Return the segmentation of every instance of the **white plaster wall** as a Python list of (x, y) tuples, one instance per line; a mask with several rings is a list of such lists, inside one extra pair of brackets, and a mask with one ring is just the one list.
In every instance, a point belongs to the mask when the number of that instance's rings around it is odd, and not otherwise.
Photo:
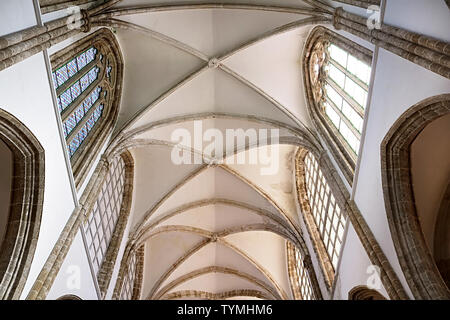
[[(51, 94), (52, 89), (48, 76), (43, 53), (33, 56), (20, 63), (0, 72), (0, 107), (13, 115), (26, 125), (40, 142), (45, 151), (45, 184), (43, 210), (39, 238), (29, 274), (21, 298), (25, 298), (41, 270), (73, 210), (75, 206), (71, 190), (69, 176), (65, 163), (64, 155), (65, 149), (61, 143), (56, 116)], [(7, 34), (36, 25), (36, 18), (32, 1), (20, 0), (0, 1), (0, 34)], [(77, 264), (83, 256), (78, 257), (74, 256), (71, 263)], [(56, 280), (55, 285), (59, 285)]]
[(129, 236), (131, 223), (131, 215), (130, 215), (123, 236), (119, 249), (114, 267), (109, 286), (106, 293), (105, 300), (111, 300), (113, 295), (117, 280), (122, 260)]
[(77, 296), (84, 300), (96, 300), (98, 299), (94, 285), (88, 259), (83, 242), (82, 236), (79, 230), (72, 244), (47, 297), (48, 300), (53, 300), (69, 294)]
[[(450, 92), (450, 80), (444, 78), (380, 48), (373, 90), (372, 101), (367, 118), (367, 131), (361, 156), (360, 170), (357, 178), (358, 182), (355, 192), (355, 200), (364, 217), (400, 279), (405, 289), (409, 292), (407, 284), (403, 276), (392, 241), (385, 210), (384, 200), (381, 182), (381, 170), (380, 145), (384, 137), (395, 121), (400, 116), (410, 107), (426, 98), (436, 95)], [(387, 1), (385, 23), (402, 27), (434, 37), (450, 42), (450, 12), (443, 1), (403, 0)], [(348, 253), (344, 255), (342, 265), (348, 264), (356, 253), (354, 254)], [(352, 277), (360, 277), (365, 270), (353, 270)], [(342, 281), (345, 287), (345, 272), (352, 271), (341, 267)], [(350, 238), (346, 243), (351, 243)]]
[(389, 297), (378, 275), (378, 271), (376, 271), (372, 268), (372, 264), (352, 225), (350, 223), (346, 236), (345, 245), (343, 250), (341, 253), (341, 260), (338, 273), (337, 282), (334, 291), (333, 300), (344, 300), (348, 299), (348, 293), (353, 288), (360, 285), (364, 285), (372, 287), (387, 298)]
[(28, 0), (2, 0), (0, 3), (0, 36), (6, 35), (11, 33), (31, 27), (36, 24), (36, 18), (34, 9), (32, 1)]
[[(74, 207), (70, 184), (70, 177), (66, 169), (64, 157), (65, 150), (58, 135), (57, 121), (51, 96), (51, 86), (49, 82), (43, 54), (38, 54), (0, 73), (0, 108), (12, 113), (33, 132), (44, 148), (46, 161), (44, 207), (40, 235), (35, 255), (22, 298), (26, 296), (46, 260)], [(407, 285), (401, 271), (391, 238), (386, 216), (381, 185), (380, 144), (386, 133), (398, 117), (411, 106), (430, 96), (450, 92), (450, 81), (388, 52), (381, 48), (378, 60), (370, 111), (367, 115), (367, 131), (361, 156), (361, 163), (355, 195), (355, 200), (363, 215), (406, 289)], [(442, 0), (387, 0), (386, 23), (415, 31), (450, 42), (450, 11)], [(78, 233), (50, 292), (49, 298), (55, 298), (68, 293), (76, 294), (85, 299), (95, 299), (96, 295), (81, 237)], [(367, 277), (366, 269), (369, 262), (367, 255), (359, 242), (353, 228), (349, 228), (347, 239), (343, 251), (335, 297), (345, 299), (350, 289), (359, 284), (365, 284)], [(6, 34), (27, 28), (36, 24), (35, 14), (32, 1), (24, 0), (1, 0), (0, 5), (0, 35)], [(67, 290), (67, 268), (71, 265), (80, 265), (82, 285), (79, 290)], [(52, 53), (75, 41), (71, 39), (49, 50)], [(119, 265), (118, 263), (115, 270), (108, 295), (111, 295)], [(117, 262), (120, 262), (125, 243), (122, 244)], [(355, 38), (343, 33), (351, 39)]]

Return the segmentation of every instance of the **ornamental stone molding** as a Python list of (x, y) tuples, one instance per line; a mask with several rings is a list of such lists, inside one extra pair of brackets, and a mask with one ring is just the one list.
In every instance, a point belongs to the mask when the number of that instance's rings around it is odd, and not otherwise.
[(0, 109), (0, 139), (11, 151), (13, 158), (13, 178), (11, 190), (11, 201), (8, 222), (6, 228), (5, 238), (1, 244), (0, 257), (0, 299), (19, 299), (25, 284), (33, 259), (39, 235), (44, 198), (45, 166), (45, 156), (44, 149), (31, 131), (15, 117), (2, 109)]
[(387, 217), (394, 244), (401, 267), (412, 293), (416, 299), (450, 299), (450, 291), (441, 276), (425, 242), (417, 215), (412, 187), (410, 157), (410, 147), (417, 135), (429, 124), (438, 118), (450, 113), (450, 94), (444, 94), (426, 99), (411, 107), (402, 115), (397, 120), (386, 135), (381, 145), (381, 153), (382, 183)]
[[(101, 28), (92, 34), (61, 50), (51, 56), (52, 69), (55, 70), (69, 61), (77, 55), (90, 47), (95, 46), (103, 57), (103, 61), (97, 60), (100, 67), (99, 78), (95, 81), (96, 85), (100, 85), (108, 91), (107, 97), (104, 101), (105, 107), (101, 118), (102, 120), (97, 124), (72, 157), (71, 161), (75, 184), (79, 188), (84, 181), (102, 147), (106, 142), (112, 132), (117, 119), (122, 92), (124, 63), (120, 47), (113, 33), (108, 28)], [(107, 66), (112, 67), (112, 72), (108, 78), (106, 72)], [(76, 99), (82, 100), (84, 96), (91, 93), (86, 91)], [(69, 113), (73, 110), (69, 110), (63, 114)]]

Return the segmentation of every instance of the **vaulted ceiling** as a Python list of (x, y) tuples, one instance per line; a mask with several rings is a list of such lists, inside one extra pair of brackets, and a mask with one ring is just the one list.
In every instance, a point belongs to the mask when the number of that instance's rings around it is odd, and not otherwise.
[[(133, 243), (145, 244), (144, 279), (141, 299), (218, 298), (291, 299), (292, 295), (287, 272), (286, 241), (301, 245), (294, 176), (293, 159), (298, 146), (317, 145), (305, 104), (301, 65), (302, 48), (315, 20), (306, 14), (312, 8), (298, 0), (272, 1), (248, 1), (253, 7), (220, 7), (217, 3), (235, 4), (239, 1), (211, 1), (203, 5), (190, 1), (174, 6), (174, 1), (122, 0), (111, 9), (113, 19), (107, 23), (115, 31), (124, 55), (125, 67), (123, 95), (114, 141), (116, 152), (129, 147), (135, 161), (135, 171), (130, 238)], [(279, 129), (278, 151), (272, 160), (280, 164), (276, 174), (261, 175), (261, 169), (268, 166), (263, 163), (250, 164), (218, 163), (213, 154), (206, 152), (204, 163), (176, 165), (171, 160), (174, 144), (170, 137), (175, 129), (184, 128), (194, 137), (195, 123), (201, 119), (203, 131), (213, 127), (225, 135), (226, 129)], [(231, 154), (248, 154), (250, 150), (265, 151), (260, 147), (243, 143), (232, 149), (224, 149)], [(202, 153), (202, 149), (193, 144), (180, 146), (193, 153)], [(284, 11), (263, 5), (290, 8)]]

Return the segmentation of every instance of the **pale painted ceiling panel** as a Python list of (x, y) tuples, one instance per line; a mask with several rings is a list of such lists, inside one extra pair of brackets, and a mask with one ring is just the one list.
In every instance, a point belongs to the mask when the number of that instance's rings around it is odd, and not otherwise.
[(136, 225), (144, 216), (147, 211), (152, 207), (169, 191), (200, 165), (186, 165), (178, 166), (173, 164), (170, 160), (170, 156), (171, 148), (163, 146), (153, 146), (145, 148), (137, 148), (132, 150), (132, 154), (135, 160), (135, 180), (133, 193), (132, 212), (130, 216), (132, 217), (132, 227)]
[(241, 202), (263, 209), (270, 211), (274, 214), (279, 215), (278, 211), (262, 196), (244, 182), (221, 168), (217, 168), (211, 167), (204, 170), (179, 188), (170, 196), (169, 200), (164, 202), (152, 215), (149, 224), (155, 221), (160, 217), (168, 212), (185, 204), (201, 200), (217, 198), (228, 199)]
[(287, 274), (286, 240), (276, 234), (264, 231), (250, 231), (242, 233), (230, 235), (224, 238), (229, 242), (235, 246), (239, 247), (246, 254), (264, 267), (290, 298), (291, 294), (289, 280)]
[(121, 106), (118, 121), (116, 128), (119, 129), (139, 111), (146, 107), (159, 97), (163, 93), (169, 89), (201, 65), (201, 60), (176, 48), (138, 32), (118, 29), (117, 36), (123, 53), (125, 69), (124, 74), (124, 82)]
[(307, 126), (310, 126), (310, 122), (305, 103), (306, 103), (303, 86), (303, 77), (301, 69), (301, 54), (306, 36), (311, 27), (305, 26), (282, 34), (271, 37), (239, 52), (225, 60), (224, 64), (267, 93), (292, 113), (299, 121)]
[(146, 297), (155, 283), (171, 265), (175, 263), (179, 258), (183, 256), (185, 252), (202, 240), (201, 236), (192, 233), (170, 232), (155, 235), (145, 247), (144, 273), (142, 297)]
[[(272, 165), (230, 164), (228, 166), (260, 188), (287, 214), (292, 221), (298, 222), (298, 216), (296, 206), (296, 190), (294, 182), (294, 175), (295, 169), (293, 166), (294, 162), (293, 161), (296, 149), (296, 146), (286, 145), (279, 145), (278, 150), (279, 157), (277, 165), (275, 159), (272, 159), (274, 168), (278, 168), (271, 174), (261, 175), (261, 168), (263, 167), (270, 168)], [(248, 153), (248, 151), (244, 151), (243, 152)]]
[(255, 116), (272, 119), (293, 126), (297, 125), (292, 119), (282, 112), (272, 103), (251, 88), (244, 85), (238, 80), (221, 70), (217, 69), (208, 69), (178, 89), (162, 101), (142, 114), (129, 130), (169, 118), (209, 112), (215, 112)]

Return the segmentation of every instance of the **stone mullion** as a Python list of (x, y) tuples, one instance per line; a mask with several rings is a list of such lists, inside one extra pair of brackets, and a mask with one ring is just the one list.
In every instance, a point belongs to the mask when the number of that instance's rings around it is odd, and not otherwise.
[(328, 102), (335, 112), (339, 114), (342, 121), (344, 121), (347, 126), (352, 132), (360, 141), (361, 137), (361, 134), (355, 129), (353, 125), (342, 112), (342, 111), (338, 109), (338, 108), (334, 103), (333, 101), (329, 100), (328, 101)]
[[(106, 69), (103, 64), (101, 64), (97, 66), (99, 68), (99, 72), (97, 80), (90, 84), (88, 88), (82, 93), (73, 101), (70, 104), (68, 108), (62, 111), (61, 116), (63, 123), (70, 116), (81, 103), (82, 102), (88, 97), (97, 86), (104, 87), (106, 83), (105, 79)], [(83, 74), (81, 75), (83, 76), (87, 73)], [(58, 94), (59, 98), (60, 94)]]
[(335, 45), (346, 51), (351, 55), (357, 58), (370, 66), (372, 62), (373, 55), (372, 51), (364, 47), (357, 45), (350, 40), (336, 33), (331, 34), (331, 31), (327, 30), (323, 30), (324, 34), (320, 36), (323, 40)]
[(450, 44), (398, 28), (387, 25), (383, 25), (380, 29), (376, 29), (370, 30), (366, 24), (366, 19), (357, 15), (346, 12), (341, 8), (337, 8), (334, 15), (334, 26), (338, 29), (342, 29), (381, 47), (401, 57), (425, 68), (440, 75), (450, 79)]
[(286, 243), (286, 250), (288, 266), (288, 273), (290, 281), (291, 289), (293, 296), (294, 300), (303, 300), (303, 298), (299, 289), (299, 279), (295, 269), (296, 269), (295, 248), (293, 244), (288, 241)]
[(105, 101), (104, 99), (100, 99), (89, 109), (88, 113), (85, 114), (82, 119), (75, 127), (69, 135), (67, 136), (66, 141), (69, 142), (79, 133), (80, 129), (84, 126), (95, 111), (96, 108), (100, 105), (105, 103)]
[(368, 85), (361, 80), (356, 76), (349, 71), (344, 67), (334, 60), (330, 58), (329, 61), (330, 63), (342, 72), (349, 78), (356, 83), (362, 88), (366, 91), (368, 91), (369, 90)]
[(91, 183), (92, 179), (95, 178), (95, 182), (94, 182), (92, 187), (87, 194), (85, 191), (80, 199), (80, 205), (85, 208), (85, 219), (89, 218), (95, 203), (101, 191), (101, 189), (106, 180), (109, 170), (110, 164), (106, 157), (103, 155), (100, 159), (96, 169), (89, 183)]
[[(100, 59), (98, 58), (93, 61), (92, 61), (78, 72), (59, 87), (57, 89), (57, 96), (59, 96), (63, 93), (78, 81), (84, 76), (95, 66), (99, 63)], [(100, 65), (99, 68), (101, 67)]]
[(128, 271), (128, 264), (133, 254), (135, 254), (136, 250), (135, 246), (130, 243), (128, 243), (125, 249), (122, 259), (120, 267), (112, 297), (112, 300), (119, 300), (121, 291), (122, 289), (123, 283)]
[(91, 90), (85, 90), (76, 100), (72, 102), (68, 108), (62, 111), (61, 116), (62, 122), (66, 121), (68, 118), (81, 104), (92, 92), (93, 89), (98, 86), (103, 87), (104, 83), (103, 81), (99, 83), (95, 83), (91, 84), (92, 88)]
[(347, 92), (338, 85), (330, 78), (328, 77), (326, 81), (327, 85), (328, 84), (336, 90), (339, 94), (356, 112), (364, 119), (364, 110)]

